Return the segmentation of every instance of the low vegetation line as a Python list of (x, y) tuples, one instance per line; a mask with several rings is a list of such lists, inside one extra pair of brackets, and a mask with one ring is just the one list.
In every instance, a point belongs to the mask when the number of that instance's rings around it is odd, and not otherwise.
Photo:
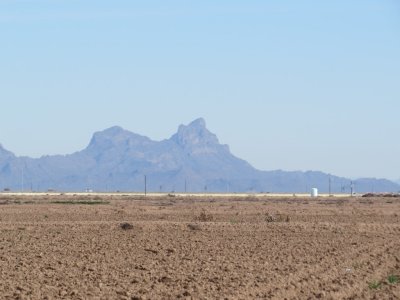
[(51, 201), (50, 203), (54, 204), (58, 204), (75, 205), (103, 205), (111, 203), (107, 201), (82, 201), (64, 200), (59, 200), (57, 201)]

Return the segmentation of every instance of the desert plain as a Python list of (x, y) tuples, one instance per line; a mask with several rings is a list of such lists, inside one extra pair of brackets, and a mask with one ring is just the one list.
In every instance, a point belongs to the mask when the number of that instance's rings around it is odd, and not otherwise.
[(198, 197), (167, 195), (160, 197), (146, 197), (138, 195), (81, 195), (77, 194), (17, 195), (0, 194), (0, 299), (400, 299), (400, 198), (325, 197), (321, 198), (291, 197), (216, 197), (208, 196)]

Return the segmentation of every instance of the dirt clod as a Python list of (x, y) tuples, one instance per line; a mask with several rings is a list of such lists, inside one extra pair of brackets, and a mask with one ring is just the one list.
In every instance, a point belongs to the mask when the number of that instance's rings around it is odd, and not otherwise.
[(191, 230), (196, 231), (201, 230), (201, 228), (199, 224), (191, 224), (193, 223), (187, 225), (187, 227)]
[(120, 226), (121, 229), (126, 230), (131, 230), (135, 227), (131, 224), (127, 223), (121, 223)]

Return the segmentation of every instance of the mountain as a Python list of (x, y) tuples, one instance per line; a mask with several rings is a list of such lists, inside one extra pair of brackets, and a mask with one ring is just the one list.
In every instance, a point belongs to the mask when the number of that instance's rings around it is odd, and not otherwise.
[[(290, 172), (280, 170), (270, 171), (257, 170), (245, 161), (234, 156), (227, 145), (220, 144), (217, 136), (209, 131), (204, 120), (200, 118), (187, 125), (179, 126), (177, 133), (167, 140), (153, 141), (147, 137), (136, 134), (117, 126), (95, 133), (87, 148), (69, 155), (44, 156), (40, 158), (18, 157), (0, 145), (0, 188), (9, 188), (13, 190), (27, 190), (44, 191), (50, 188), (60, 191), (83, 191), (88, 188), (97, 191), (144, 191), (144, 177), (146, 174), (148, 190), (156, 192), (186, 191), (191, 192), (286, 192), (294, 193), (307, 192), (313, 187), (319, 188), (321, 192), (328, 192), (330, 181), (331, 192), (350, 192), (351, 180), (314, 171), (302, 172), (298, 171)], [(354, 182), (356, 192), (396, 192), (400, 190), (400, 185), (388, 180), (387, 179), (359, 179)]]

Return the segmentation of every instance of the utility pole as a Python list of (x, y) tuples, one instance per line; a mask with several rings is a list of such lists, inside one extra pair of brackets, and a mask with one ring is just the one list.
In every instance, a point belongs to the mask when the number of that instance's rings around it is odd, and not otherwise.
[(187, 180), (185, 178), (185, 193), (187, 193)]
[(21, 177), (21, 192), (24, 192), (24, 166), (22, 166)]
[(145, 196), (147, 196), (147, 177), (145, 174)]
[(354, 194), (354, 185), (353, 181), (351, 181), (350, 188), (351, 192), (351, 196), (355, 195)]
[(329, 196), (331, 196), (332, 195), (331, 190), (331, 176), (329, 176)]

